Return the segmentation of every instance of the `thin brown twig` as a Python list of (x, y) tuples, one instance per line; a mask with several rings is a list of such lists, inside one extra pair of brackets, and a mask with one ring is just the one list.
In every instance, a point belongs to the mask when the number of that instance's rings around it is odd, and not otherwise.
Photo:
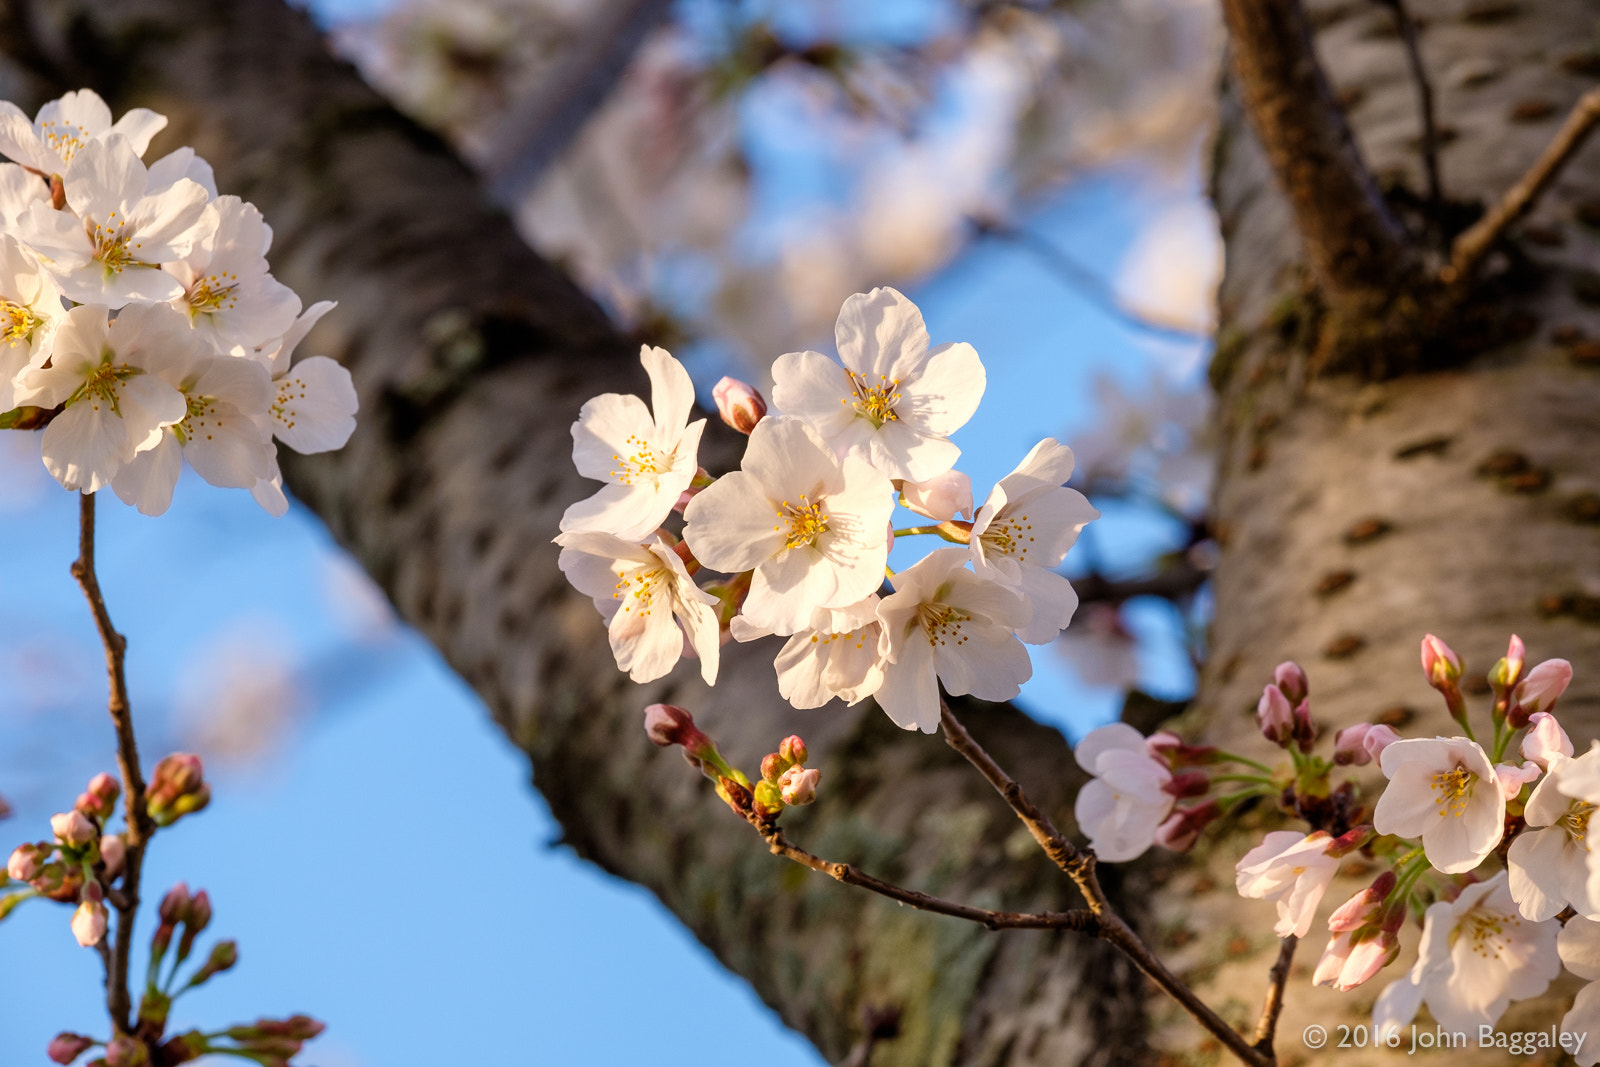
[(969, 906), (899, 886), (874, 877), (849, 864), (825, 860), (791, 843), (775, 825), (758, 821), (752, 817), (752, 821), (767, 842), (772, 852), (847, 885), (857, 886), (917, 909), (972, 921), (992, 930), (1011, 929), (1042, 929), (1071, 930), (1091, 934), (1096, 934), (1099, 922), (1095, 915), (1087, 909), (1076, 909), (1065, 912), (1024, 913), (997, 911)]
[(1093, 850), (1075, 848), (1025, 794), (1020, 785), (1005, 772), (961, 724), (941, 698), (941, 721), (948, 744), (972, 763), (999, 792), (1049, 857), (1076, 883), (1088, 903), (1088, 908), (1098, 921), (1095, 934), (1120, 949), (1153, 982), (1175, 999), (1197, 1022), (1242, 1061), (1255, 1067), (1271, 1067), (1276, 1061), (1271, 1051), (1261, 1051), (1219, 1016), (1180, 979), (1169, 970), (1113, 908), (1097, 878)]
[(1417, 25), (1411, 17), (1404, 0), (1381, 0), (1394, 14), (1413, 80), (1416, 86), (1422, 127), (1420, 148), (1426, 177), (1428, 214), (1430, 228), (1437, 225), (1443, 198), (1438, 158), (1438, 139), (1435, 115), (1433, 91), (1422, 60)]
[(1285, 986), (1299, 938), (1292, 934), (1283, 938), (1277, 960), (1269, 973), (1269, 986), (1254, 1038), (1254, 1048), (1271, 1056), (1277, 1024), (1283, 1007)]
[(1600, 87), (1589, 91), (1581, 97), (1548, 146), (1529, 169), (1480, 220), (1456, 239), (1452, 247), (1450, 262), (1440, 270), (1440, 281), (1449, 286), (1463, 285), (1470, 280), (1488, 253), (1507, 228), (1527, 213), (1540, 195), (1553, 181), (1563, 167), (1581, 147), (1600, 119)]
[(115, 1032), (120, 1035), (130, 1032), (131, 999), (127, 980), (135, 919), (139, 902), (140, 874), (144, 849), (153, 826), (146, 811), (146, 783), (143, 779), (127, 691), (124, 664), (126, 639), (113, 628), (95, 572), (95, 496), (87, 492), (80, 496), (79, 558), (72, 564), (71, 572), (82, 588), (104, 646), (109, 688), (108, 709), (117, 734), (117, 760), (124, 788), (124, 801), (127, 820), (126, 851), (114, 945), (111, 951), (107, 977), (107, 1006)]

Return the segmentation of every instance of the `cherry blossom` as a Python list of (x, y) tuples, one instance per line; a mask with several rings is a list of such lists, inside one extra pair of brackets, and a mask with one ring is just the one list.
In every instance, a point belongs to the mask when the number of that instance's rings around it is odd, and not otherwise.
[(1581, 915), (1600, 916), (1600, 908), (1590, 894), (1588, 829), (1596, 804), (1567, 795), (1563, 787), (1569, 775), (1576, 781), (1600, 764), (1600, 750), (1593, 750), (1577, 760), (1557, 755), (1548, 761), (1548, 774), (1534, 789), (1524, 808), (1527, 827), (1511, 844), (1507, 854), (1510, 890), (1524, 917), (1538, 922), (1555, 917), (1570, 903)]
[(968, 520), (973, 518), (974, 503), (971, 479), (968, 475), (952, 469), (926, 482), (904, 482), (901, 486), (901, 503), (911, 510), (937, 520), (949, 520), (959, 515)]
[(38, 406), (66, 405), (45, 429), (41, 443), (45, 465), (65, 488), (92, 493), (105, 486), (137, 452), (154, 447), (162, 440), (163, 427), (179, 422), (188, 412), (185, 397), (159, 374), (197, 344), (179, 312), (162, 305), (131, 305), (108, 324), (106, 307), (85, 304), (69, 311), (56, 334), (49, 368), (27, 372), (23, 383)]
[(961, 450), (947, 438), (970, 419), (983, 395), (986, 379), (982, 362), (969, 344), (952, 342), (929, 349), (929, 338), (919, 309), (893, 288), (880, 288), (846, 299), (835, 326), (839, 363), (813, 350), (782, 355), (773, 365), (773, 402), (782, 412), (804, 418), (836, 451), (864, 459), (892, 478), (924, 483), (954, 466)]
[(578, 590), (592, 598), (609, 628), (611, 647), (618, 666), (636, 683), (651, 682), (668, 674), (688, 647), (699, 658), (702, 677), (708, 685), (715, 682), (720, 654), (719, 626), (714, 608), (717, 599), (695, 586), (678, 554), (659, 537), (644, 545), (596, 531), (571, 531), (554, 539), (562, 548), (557, 565)]
[(27, 397), (25, 389), (20, 395), (15, 389), (15, 381), (25, 369), (41, 366), (48, 358), (51, 340), (64, 314), (60, 290), (32, 254), (11, 233), (0, 234), (0, 411), (10, 410)]
[(1050, 642), (1069, 624), (1079, 600), (1067, 579), (1055, 572), (1086, 523), (1101, 515), (1080, 492), (1063, 486), (1071, 477), (1074, 461), (1071, 449), (1048, 437), (1034, 447), (1014, 471), (999, 481), (978, 513), (971, 532), (970, 551), (974, 572), (990, 577), (1022, 593), (1033, 606), (1032, 620), (1018, 635), (1024, 642), (1036, 644)]
[(145, 108), (131, 109), (113, 124), (110, 110), (102, 98), (91, 89), (81, 89), (45, 104), (32, 122), (14, 103), (0, 100), (0, 154), (47, 177), (64, 171), (85, 146), (114, 134), (125, 138), (137, 156), (142, 156), (153, 136), (167, 125), (166, 117)]
[[(815, 609), (811, 626), (792, 635), (774, 660), (780, 694), (797, 709), (817, 708), (838, 697), (851, 706), (876, 693), (885, 673), (880, 652), (881, 627), (876, 614), (879, 597), (875, 594), (843, 609)], [(751, 625), (744, 615), (733, 618), (730, 629), (736, 640), (745, 641), (768, 635), (770, 631)]]
[(1529, 724), (1530, 728), (1520, 744), (1524, 758), (1542, 768), (1548, 768), (1553, 758), (1571, 758), (1575, 751), (1573, 743), (1552, 714), (1543, 711), (1531, 714)]
[(213, 231), (185, 256), (163, 267), (183, 284), (183, 293), (172, 301), (221, 352), (242, 355), (271, 338), (281, 337), (290, 329), (300, 311), (299, 297), (269, 274), (266, 257), (272, 234), (256, 208), (235, 196), (222, 196), (207, 204), (205, 227)]
[(1339, 868), (1339, 859), (1327, 853), (1333, 838), (1321, 831), (1308, 835), (1293, 831), (1273, 831), (1264, 836), (1263, 843), (1246, 853), (1236, 866), (1236, 887), (1241, 897), (1276, 901), (1279, 919), (1274, 928), (1279, 937), (1303, 937), (1309, 932), (1318, 904)]
[[(1561, 1020), (1560, 1027), (1561, 1032), (1600, 1037), (1600, 922), (1583, 916), (1577, 916), (1568, 920), (1557, 936), (1557, 949), (1561, 960), (1574, 975), (1587, 980), (1587, 984), (1577, 993), (1571, 1008)], [(1578, 1067), (1593, 1067), (1600, 1059), (1600, 1041), (1580, 1043), (1573, 1053)]]
[(156, 193), (149, 193), (148, 171), (125, 139), (113, 134), (106, 141), (93, 140), (77, 152), (62, 179), (69, 211), (57, 211), (44, 201), (32, 203), (18, 221), (18, 235), (44, 258), (65, 294), (73, 300), (119, 308), (131, 302), (169, 301), (183, 294), (183, 284), (160, 266), (184, 258), (215, 229), (216, 218), (206, 214), (207, 191), (192, 180), (180, 179)]
[(0, 164), (0, 229), (14, 230), (19, 219), (32, 203), (49, 200), (49, 190), (47, 184), (37, 175), (16, 164)]
[(1093, 778), (1080, 789), (1075, 804), (1075, 818), (1100, 860), (1122, 863), (1142, 855), (1155, 841), (1157, 831), (1171, 813), (1176, 798), (1167, 789), (1173, 778), (1165, 764), (1150, 755), (1143, 735), (1126, 723), (1113, 723), (1087, 733), (1074, 750), (1075, 759)]
[(1476, 867), (1500, 841), (1504, 828), (1505, 799), (1494, 770), (1482, 749), (1470, 739), (1437, 737), (1396, 741), (1384, 748), (1378, 764), (1390, 780), (1377, 804), (1372, 822), (1379, 833), (1421, 838), (1428, 861), (1442, 873), (1461, 873)]
[(693, 498), (685, 510), (684, 537), (695, 557), (708, 567), (730, 573), (754, 570), (744, 612), (750, 624), (784, 636), (810, 626), (814, 609), (847, 607), (861, 602), (881, 585), (888, 551), (888, 522), (893, 506), (890, 481), (863, 461), (848, 455), (841, 461), (807, 425), (795, 418), (767, 416), (753, 428), (739, 471), (729, 472)]
[(1424, 1002), (1445, 1030), (1476, 1031), (1479, 1026), (1496, 1024), (1510, 1002), (1540, 995), (1561, 970), (1556, 948), (1558, 923), (1533, 922), (1520, 916), (1503, 871), (1488, 880), (1465, 887), (1455, 900), (1433, 903), (1425, 914), (1419, 958), (1408, 975), (1384, 989), (1374, 1010), (1374, 1031), (1380, 1033), (1408, 1024)]
[(694, 397), (692, 383), (680, 363), (663, 349), (642, 346), (640, 358), (653, 386), (650, 410), (636, 395), (604, 394), (585, 403), (572, 429), (575, 465), (583, 476), (608, 483), (592, 496), (568, 507), (559, 525), (562, 531), (601, 530), (625, 539), (643, 538), (660, 526), (696, 475), (699, 443), (705, 420), (688, 421)]

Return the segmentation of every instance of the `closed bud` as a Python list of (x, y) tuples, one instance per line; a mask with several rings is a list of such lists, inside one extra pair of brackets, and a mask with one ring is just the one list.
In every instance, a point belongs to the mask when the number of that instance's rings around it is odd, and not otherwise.
[(194, 1030), (172, 1037), (161, 1046), (161, 1062), (170, 1067), (196, 1060), (207, 1051), (208, 1041), (206, 1037), (201, 1031)]
[(175, 925), (182, 921), (187, 914), (191, 899), (189, 891), (185, 883), (179, 882), (171, 888), (163, 898), (158, 910), (158, 915), (162, 923)]
[(1258, 725), (1263, 735), (1271, 742), (1287, 748), (1294, 738), (1294, 715), (1293, 708), (1282, 690), (1277, 685), (1269, 685), (1264, 688), (1257, 707)]
[(971, 480), (968, 475), (953, 469), (924, 482), (905, 481), (901, 485), (901, 502), (912, 511), (940, 521), (953, 519), (957, 514), (970, 521), (974, 515), (974, 500)]
[(47, 1056), (54, 1063), (64, 1065), (71, 1064), (84, 1052), (98, 1043), (90, 1037), (68, 1032), (61, 1032), (47, 1046)]
[(107, 773), (102, 773), (95, 776), (89, 783), (84, 793), (79, 796), (74, 809), (103, 823), (114, 812), (115, 804), (121, 793), (121, 787), (117, 780)]
[(1193, 847), (1203, 829), (1222, 814), (1220, 806), (1214, 801), (1208, 801), (1187, 809), (1175, 809), (1156, 831), (1155, 843), (1175, 852), (1186, 852)]
[(1335, 736), (1334, 751), (1334, 759), (1336, 764), (1343, 766), (1353, 765), (1360, 766), (1370, 763), (1372, 758), (1366, 747), (1366, 739), (1374, 724), (1358, 723), (1340, 730)]
[(1325, 850), (1326, 855), (1337, 858), (1342, 858), (1363, 847), (1374, 835), (1374, 829), (1368, 825), (1359, 825), (1348, 830), (1339, 836), (1331, 840)]
[(105, 868), (104, 876), (107, 881), (114, 881), (122, 872), (125, 861), (126, 851), (125, 841), (121, 835), (104, 835), (100, 838), (99, 847), (100, 855)]
[(200, 986), (216, 974), (230, 969), (236, 965), (238, 958), (236, 941), (224, 940), (214, 945), (206, 961), (195, 973), (190, 982), (190, 986)]
[(778, 782), (781, 799), (786, 803), (792, 805), (806, 805), (814, 802), (820, 775), (818, 770), (794, 766), (784, 773)]
[[(84, 888), (85, 899), (80, 902), (71, 920), (71, 929), (79, 945), (83, 947), (91, 947), (99, 943), (105, 935), (108, 919), (108, 911), (100, 899), (97, 886), (91, 884)], [(91, 890), (95, 891), (91, 896)]]
[(50, 850), (42, 846), (33, 844), (24, 844), (15, 849), (8, 860), (7, 873), (9, 877), (21, 882), (31, 882), (38, 876), (41, 868)]
[(798, 735), (790, 735), (781, 742), (778, 750), (780, 755), (794, 764), (802, 765), (808, 761), (809, 755), (808, 750), (803, 740)]
[(187, 926), (196, 933), (203, 931), (211, 923), (212, 913), (212, 907), (207, 891), (201, 889), (192, 898), (185, 921)]
[(1315, 726), (1311, 718), (1308, 700), (1302, 700), (1293, 710), (1294, 727), (1294, 739), (1302, 753), (1310, 753), (1314, 747), (1317, 734)]
[(1522, 680), (1525, 666), (1525, 645), (1517, 635), (1512, 635), (1509, 642), (1507, 653), (1496, 665), (1489, 679), (1498, 697), (1502, 696)]
[(1280, 689), (1291, 704), (1297, 704), (1306, 699), (1309, 693), (1309, 681), (1303, 669), (1294, 661), (1283, 661), (1274, 670), (1274, 684)]
[(764, 820), (775, 819), (785, 806), (779, 786), (773, 781), (763, 780), (755, 783), (753, 790), (753, 810), (758, 817)]
[(1569, 685), (1573, 674), (1571, 664), (1562, 658), (1542, 662), (1529, 671), (1527, 677), (1516, 686), (1511, 695), (1512, 707), (1507, 720), (1515, 728), (1519, 728), (1529, 722), (1533, 714), (1550, 711)]
[(761, 765), (761, 776), (763, 780), (776, 783), (781, 775), (792, 766), (791, 761), (787, 760), (779, 753), (770, 753), (763, 758)]
[(303, 1042), (311, 1040), (323, 1033), (326, 1027), (322, 1022), (301, 1013), (284, 1020), (259, 1020), (254, 1027), (255, 1033), (267, 1036), (284, 1037)]
[(1203, 795), (1210, 789), (1210, 778), (1206, 771), (1196, 769), (1190, 769), (1173, 775), (1162, 788), (1167, 793), (1177, 798), (1185, 798)]
[(1523, 738), (1521, 749), (1524, 758), (1547, 770), (1552, 759), (1559, 756), (1571, 757), (1575, 750), (1571, 740), (1552, 714), (1545, 712), (1537, 712), (1530, 716), (1529, 724), (1532, 728)]
[(704, 735), (696, 726), (690, 712), (679, 706), (659, 703), (648, 706), (645, 710), (645, 728), (651, 741), (662, 748), (680, 744), (692, 752)]
[(1174, 769), (1184, 767), (1209, 765), (1217, 762), (1216, 755), (1218, 750), (1213, 746), (1192, 745), (1185, 742), (1175, 733), (1161, 729), (1146, 739), (1146, 748), (1151, 757)]
[(1424, 671), (1431, 685), (1436, 688), (1457, 683), (1462, 675), (1462, 667), (1459, 658), (1442, 640), (1432, 634), (1427, 634), (1421, 642), (1421, 660)]
[(757, 424), (767, 413), (767, 405), (761, 394), (752, 386), (735, 378), (724, 376), (713, 388), (713, 398), (719, 413), (724, 422), (742, 434), (749, 435)]
[(97, 839), (99, 835), (98, 829), (91, 820), (78, 811), (72, 811), (52, 816), (50, 821), (52, 830), (58, 843), (69, 848), (79, 849)]
[(199, 756), (185, 753), (176, 753), (163, 758), (155, 767), (147, 797), (147, 809), (152, 819), (160, 826), (170, 825), (183, 816), (202, 809), (209, 802), (210, 791), (203, 779), (203, 764)]
[(1363, 740), (1363, 746), (1371, 759), (1378, 760), (1386, 747), (1390, 744), (1400, 739), (1398, 733), (1392, 728), (1386, 725), (1379, 724), (1371, 727), (1367, 732)]
[(1356, 894), (1333, 912), (1328, 921), (1328, 927), (1331, 933), (1348, 932), (1370, 924), (1378, 918), (1382, 907), (1397, 883), (1397, 875), (1390, 869), (1381, 873), (1371, 885)]

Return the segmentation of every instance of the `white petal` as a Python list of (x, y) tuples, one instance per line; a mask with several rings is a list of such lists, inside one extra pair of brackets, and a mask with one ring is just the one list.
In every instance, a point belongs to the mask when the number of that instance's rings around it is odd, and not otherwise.
[[(685, 510), (684, 538), (696, 558), (710, 568), (728, 573), (737, 573), (752, 569), (782, 549), (786, 538), (780, 526), (779, 513), (756, 478), (740, 470), (725, 475), (692, 498)], [(757, 431), (770, 420), (764, 420), (756, 426)]]
[(166, 127), (168, 121), (165, 116), (145, 108), (129, 109), (110, 129), (124, 136), (137, 154), (142, 157), (154, 135)]
[(942, 344), (930, 352), (925, 365), (915, 377), (901, 384), (902, 400), (896, 409), (901, 418), (924, 432), (947, 437), (969, 421), (982, 398), (986, 385), (985, 370), (975, 350), (968, 343)]
[(41, 454), (46, 467), (65, 489), (95, 492), (109, 483), (124, 459), (132, 451), (125, 423), (104, 403), (81, 401), (67, 408), (46, 427), (41, 440)]
[(643, 401), (635, 395), (613, 394), (598, 395), (585, 403), (571, 429), (574, 444), (573, 461), (582, 476), (602, 481), (618, 481), (623, 462), (637, 451), (640, 442), (646, 442), (653, 427), (653, 420)]
[(891, 720), (904, 729), (919, 729), (930, 734), (937, 731), (940, 720), (940, 701), (934, 659), (930, 645), (925, 641), (912, 640), (905, 644), (894, 664), (886, 665), (883, 682), (873, 697)]
[(693, 384), (680, 362), (663, 349), (642, 345), (640, 358), (652, 384), (652, 407), (656, 426), (676, 436), (687, 425), (694, 398)]
[(164, 514), (170, 505), (175, 487), (181, 472), (183, 451), (170, 431), (165, 431), (158, 446), (138, 454), (130, 461), (121, 466), (112, 481), (112, 487), (116, 494), (124, 503), (135, 507), (146, 516), (158, 516)]
[(1569, 919), (1558, 936), (1557, 944), (1560, 958), (1567, 968), (1579, 977), (1593, 981), (1600, 978), (1600, 922), (1581, 916)]
[(314, 356), (296, 363), (290, 373), (274, 383), (276, 395), (271, 407), (275, 422), (274, 434), (288, 446), (306, 455), (342, 448), (354, 431), (358, 400), (349, 371), (329, 357)]
[(875, 377), (880, 374), (891, 379), (908, 377), (920, 364), (930, 341), (920, 312), (915, 305), (895, 289), (882, 287), (865, 294), (854, 294), (844, 302), (836, 323), (836, 344), (843, 364), (849, 369)]
[(182, 454), (199, 475), (211, 485), (226, 488), (252, 488), (261, 478), (270, 476), (274, 462), (274, 453), (269, 435), (256, 423), (232, 405), (219, 401), (208, 405), (203, 413), (189, 416), (184, 425), (189, 436)]
[(1513, 841), (1507, 854), (1510, 890), (1523, 916), (1531, 921), (1540, 921), (1554, 917), (1565, 907), (1566, 902), (1560, 891), (1560, 863), (1564, 849), (1565, 831), (1558, 828), (1539, 830), (1526, 830)]
[[(1117, 722), (1094, 729), (1084, 736), (1074, 750), (1075, 759), (1084, 770), (1091, 774), (1097, 773), (1097, 762), (1102, 753), (1115, 749), (1143, 753), (1147, 752), (1144, 735), (1127, 723)], [(1291, 833), (1291, 831), (1278, 831), (1278, 833)]]
[(841, 365), (814, 350), (781, 355), (773, 364), (773, 406), (781, 413), (806, 419), (825, 439), (831, 441), (851, 423), (857, 420), (857, 413), (851, 401), (854, 394), (848, 377)]

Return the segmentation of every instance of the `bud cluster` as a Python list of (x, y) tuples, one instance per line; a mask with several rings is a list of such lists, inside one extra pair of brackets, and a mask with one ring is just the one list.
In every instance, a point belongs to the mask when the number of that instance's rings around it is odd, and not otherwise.
[(184, 816), (204, 809), (210, 801), (210, 786), (204, 781), (202, 760), (196, 754), (176, 753), (163, 758), (155, 767), (147, 796), (147, 811), (158, 826), (169, 826)]
[(762, 780), (754, 786), (754, 810), (756, 815), (764, 821), (775, 820), (786, 806), (806, 805), (815, 802), (820, 771), (803, 767), (809, 754), (801, 737), (790, 735), (781, 743), (777, 752), (770, 753), (763, 758), (761, 766)]
[(123, 835), (104, 833), (104, 824), (114, 812), (122, 787), (111, 775), (98, 774), (77, 799), (73, 809), (50, 817), (52, 839), (21, 844), (10, 853), (5, 872), (9, 879), (27, 887), (0, 897), (0, 920), (24, 901), (36, 897), (76, 905), (70, 924), (78, 943), (86, 948), (99, 943), (104, 936), (109, 918), (104, 892), (122, 875), (127, 848)]
[(815, 801), (820, 771), (804, 766), (810, 755), (801, 737), (791, 735), (781, 742), (777, 751), (767, 754), (761, 762), (761, 778), (754, 783), (741, 771), (727, 763), (713, 741), (697, 727), (691, 714), (679, 705), (653, 704), (645, 709), (645, 726), (647, 734), (654, 743), (662, 747), (681, 746), (689, 762), (717, 784), (717, 792), (737, 813), (763, 824), (773, 823), (786, 806), (807, 805)]

